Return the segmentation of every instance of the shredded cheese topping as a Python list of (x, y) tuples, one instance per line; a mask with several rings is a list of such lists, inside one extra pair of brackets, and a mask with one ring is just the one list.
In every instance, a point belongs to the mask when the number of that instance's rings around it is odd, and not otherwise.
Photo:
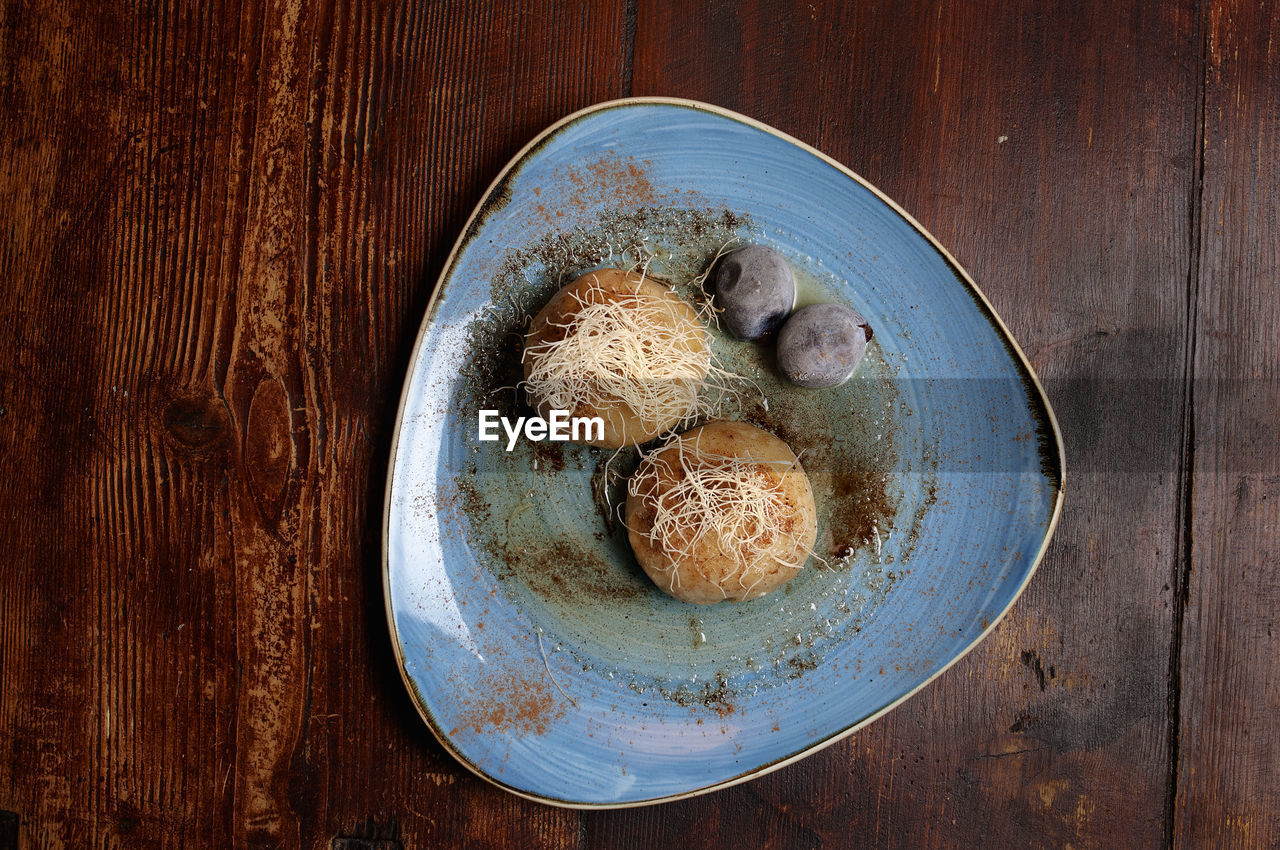
[(799, 461), (762, 461), (701, 451), (696, 443), (677, 439), (645, 459), (646, 466), (630, 481), (628, 493), (643, 500), (655, 515), (648, 536), (652, 545), (670, 558), (669, 591), (674, 592), (681, 584), (679, 565), (699, 565), (698, 550), (707, 540), (735, 564), (732, 573), (713, 577), (699, 568), (698, 575), (717, 586), (726, 599), (734, 581), (740, 594), (746, 599), (768, 571), (754, 569), (766, 556), (785, 568), (801, 569), (810, 554), (802, 539), (805, 523), (802, 509), (788, 498), (782, 482)]
[(570, 293), (577, 305), (564, 312), (564, 323), (550, 323), (564, 333), (526, 347), (524, 357), (532, 363), (525, 385), (531, 393), (553, 409), (578, 410), (584, 405), (598, 409), (619, 402), (629, 407), (642, 422), (669, 423), (674, 430), (709, 412), (714, 402), (704, 390), (729, 374), (719, 368), (711, 351), (712, 337), (705, 325), (684, 310), (688, 306), (674, 298), (658, 297), (640, 291), (642, 276), (631, 294), (603, 290), (596, 279), (583, 291)]

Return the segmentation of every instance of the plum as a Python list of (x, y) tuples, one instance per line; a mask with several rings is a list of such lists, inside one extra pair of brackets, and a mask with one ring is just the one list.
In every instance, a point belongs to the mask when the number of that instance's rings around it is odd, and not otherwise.
[(718, 263), (713, 278), (716, 302), (722, 323), (731, 335), (742, 340), (755, 340), (776, 330), (784, 321), (794, 306), (796, 295), (795, 280), (790, 266), (778, 252), (762, 245), (751, 245), (730, 252)]
[(779, 367), (790, 381), (802, 387), (816, 388), (834, 386), (850, 378), (864, 355), (873, 333), (865, 318), (856, 311), (843, 305), (829, 303), (806, 306), (793, 314), (780, 331), (777, 346), (777, 356)]

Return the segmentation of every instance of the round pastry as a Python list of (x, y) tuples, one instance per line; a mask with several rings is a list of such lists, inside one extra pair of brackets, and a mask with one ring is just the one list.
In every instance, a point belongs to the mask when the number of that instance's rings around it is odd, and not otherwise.
[(583, 275), (556, 293), (533, 320), (525, 339), (523, 364), (526, 388), (533, 404), (545, 418), (551, 410), (568, 410), (573, 417), (600, 417), (604, 423), (603, 439), (590, 440), (588, 444), (611, 448), (640, 444), (673, 430), (697, 414), (702, 403), (701, 391), (711, 369), (710, 335), (695, 310), (668, 287), (640, 274), (616, 269), (601, 269)]
[(816, 539), (817, 521), (812, 488), (798, 458), (781, 439), (743, 422), (714, 421), (680, 435), (645, 458), (629, 484), (626, 514), (629, 541), (642, 568), (660, 589), (683, 601), (703, 604), (754, 599), (782, 586), (804, 566)]

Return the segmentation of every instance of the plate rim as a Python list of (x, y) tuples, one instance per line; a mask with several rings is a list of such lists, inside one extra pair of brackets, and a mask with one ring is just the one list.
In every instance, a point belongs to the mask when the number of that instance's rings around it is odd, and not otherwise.
[[(969, 273), (935, 237), (895, 201), (844, 164), (807, 143), (758, 120), (732, 110), (698, 100), (664, 96), (633, 96), (598, 102), (571, 113), (549, 125), (518, 150), (486, 188), (470, 214), (443, 265), (425, 307), (401, 388), (390, 444), (383, 500), (381, 563), (384, 607), (397, 669), (418, 714), (441, 746), (463, 766), (485, 781), (518, 797), (557, 807), (578, 810), (604, 810), (640, 807), (690, 798), (750, 781), (799, 761), (846, 738), (885, 715), (933, 682), (985, 640), (1016, 604), (1040, 566), (1058, 524), (1064, 500), (1066, 480), (1065, 448), (1058, 421), (1037, 373), (1002, 318)], [(430, 715), (419, 689), (409, 676), (392, 606), (389, 564), (389, 538), (392, 502), (391, 495), (405, 409), (411, 384), (423, 350), (422, 345), (435, 304), (460, 252), (472, 238), (477, 223), (520, 162), (562, 129), (591, 114), (638, 105), (678, 106), (711, 113), (749, 126), (787, 142), (827, 163), (866, 189), (898, 214), (939, 252), (959, 280), (974, 295), (1009, 349), (1016, 357), (1036, 394), (1053, 437), (1057, 470), (1055, 500), (1049, 523), (1028, 572), (1003, 608), (981, 632), (954, 657), (911, 690), (841, 730), (790, 755), (759, 766), (732, 778), (686, 791), (636, 801), (598, 802), (562, 799), (516, 788), (485, 772), (458, 751)]]

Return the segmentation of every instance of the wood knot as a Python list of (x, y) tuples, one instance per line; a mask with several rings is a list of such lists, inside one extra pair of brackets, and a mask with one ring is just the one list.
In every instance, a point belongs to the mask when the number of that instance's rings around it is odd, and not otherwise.
[(140, 825), (143, 815), (140, 809), (125, 801), (116, 801), (116, 832), (120, 835), (128, 835), (136, 831)]
[(160, 415), (161, 423), (165, 431), (179, 447), (193, 454), (204, 454), (222, 446), (231, 432), (229, 414), (220, 400), (212, 396), (185, 396), (172, 399), (163, 408)]
[(244, 461), (254, 500), (263, 518), (270, 522), (277, 522), (282, 513), (290, 475), (294, 462), (294, 445), (291, 432), (291, 414), (288, 396), (280, 382), (271, 377), (258, 384), (250, 403), (244, 445)]
[(0, 814), (0, 848), (17, 848), (21, 819), (17, 812), (2, 810)]

